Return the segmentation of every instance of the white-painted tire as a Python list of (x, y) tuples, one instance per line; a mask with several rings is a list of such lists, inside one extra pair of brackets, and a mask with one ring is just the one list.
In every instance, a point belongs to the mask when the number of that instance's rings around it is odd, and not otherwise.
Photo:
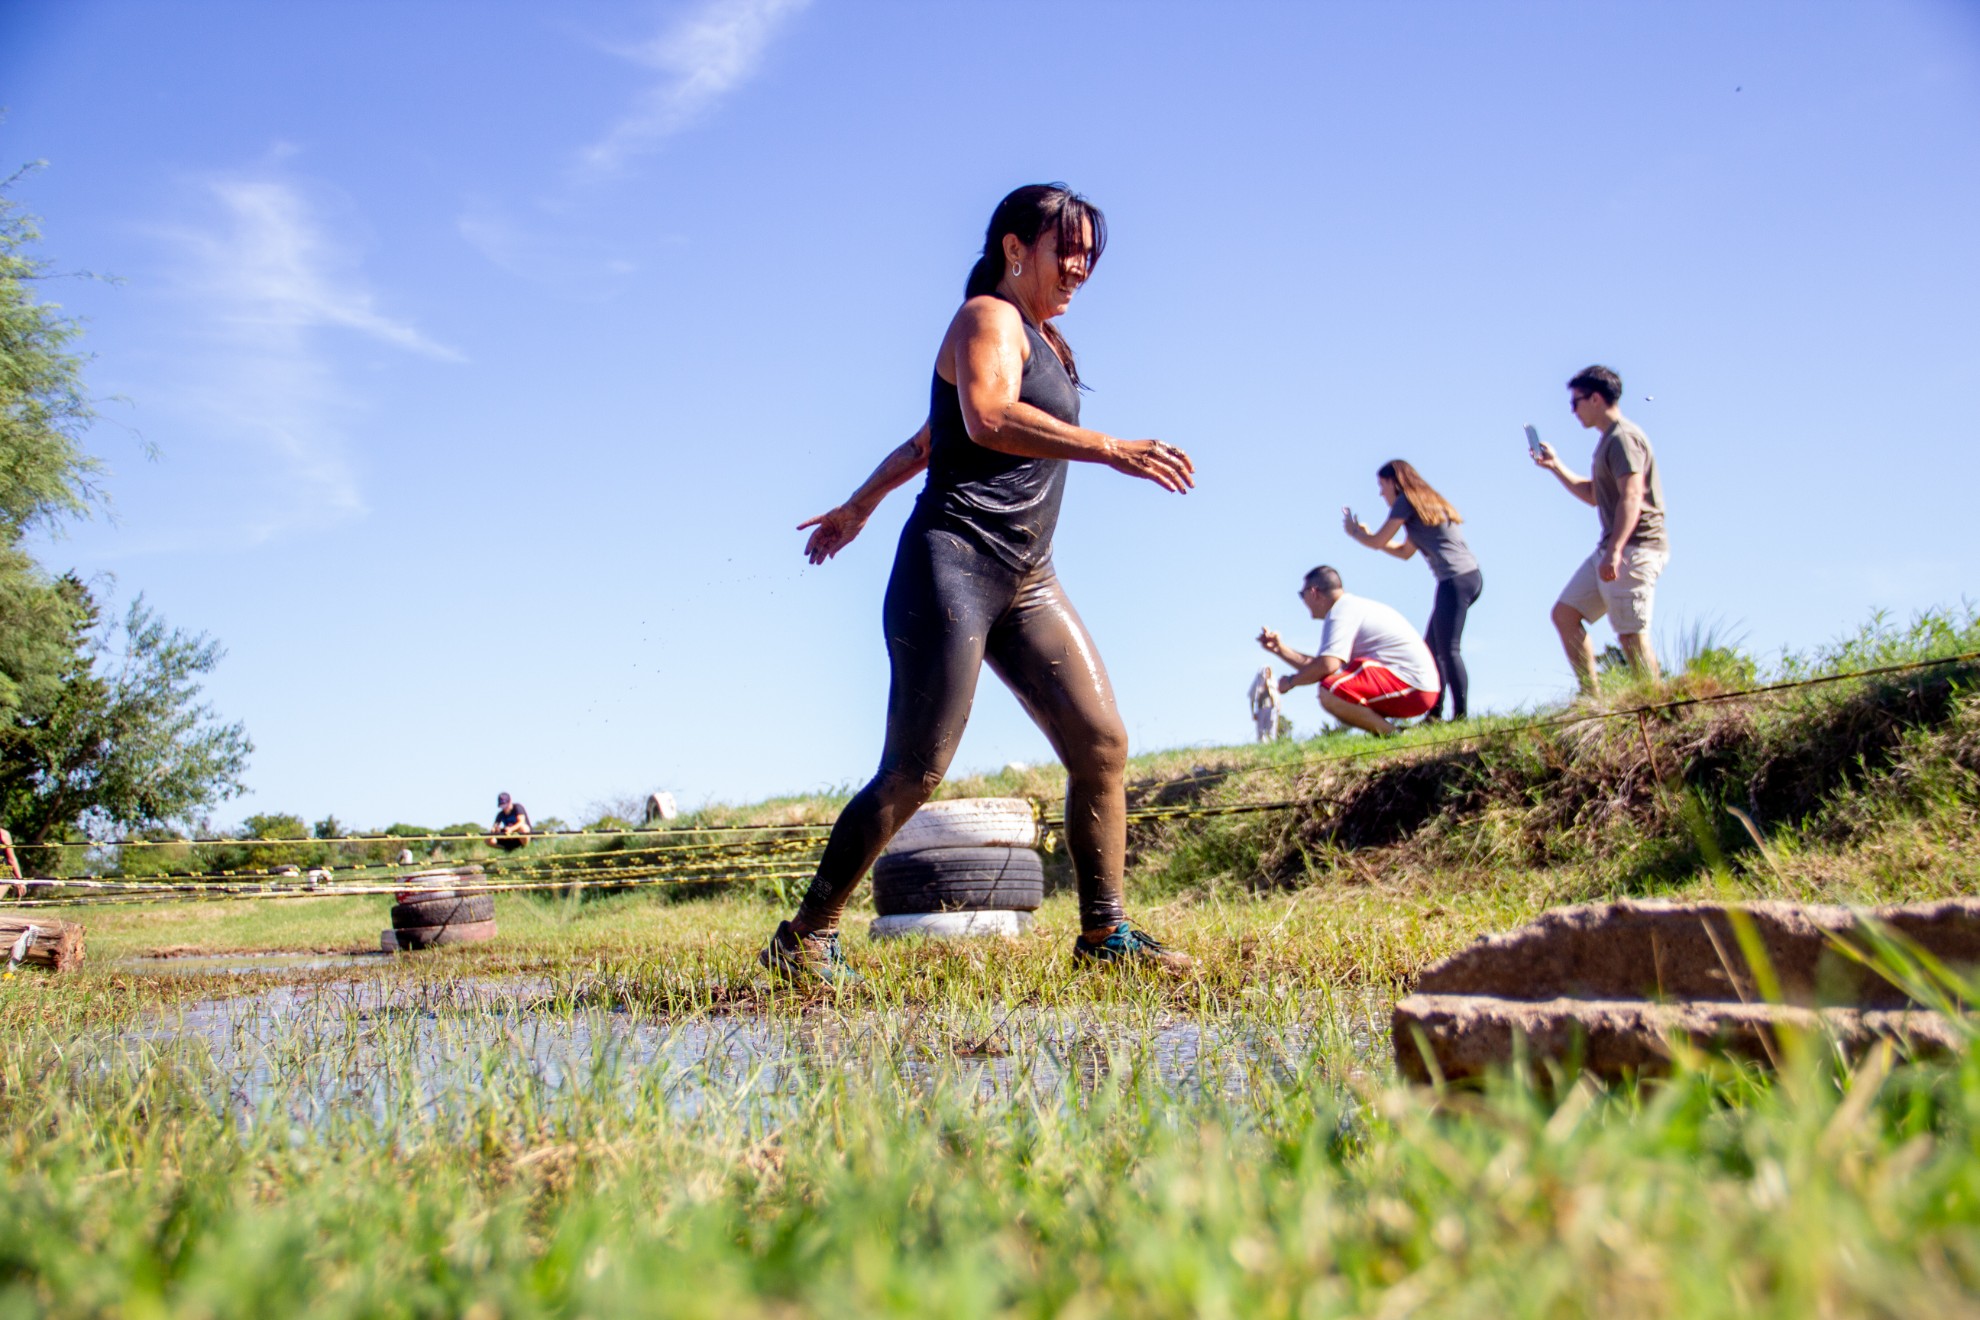
[(965, 847), (1002, 847), (1033, 848), (1039, 835), (1031, 804), (1026, 799), (950, 799), (924, 804), (886, 846), (883, 856), (937, 849)]
[(869, 936), (877, 940), (915, 936), (929, 938), (1014, 937), (1023, 933), (1032, 923), (1032, 913), (1004, 910), (977, 910), (876, 917), (869, 927)]

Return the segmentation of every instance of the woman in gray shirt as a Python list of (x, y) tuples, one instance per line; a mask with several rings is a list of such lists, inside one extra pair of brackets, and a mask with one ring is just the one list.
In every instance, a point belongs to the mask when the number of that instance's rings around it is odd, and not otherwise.
[[(1468, 716), (1468, 677), (1459, 649), (1467, 612), (1482, 592), (1482, 576), (1476, 559), (1459, 531), (1460, 515), (1406, 460), (1396, 459), (1378, 468), (1378, 490), (1389, 508), (1386, 520), (1373, 533), (1359, 522), (1350, 509), (1343, 509), (1345, 531), (1359, 543), (1405, 560), (1421, 552), (1437, 583), (1431, 620), (1424, 635), (1441, 679), (1443, 692), (1450, 695), (1452, 720), (1463, 720)], [(1442, 695), (1427, 720), (1443, 719)], [(1395, 540), (1398, 530), (1404, 534), (1400, 542)]]

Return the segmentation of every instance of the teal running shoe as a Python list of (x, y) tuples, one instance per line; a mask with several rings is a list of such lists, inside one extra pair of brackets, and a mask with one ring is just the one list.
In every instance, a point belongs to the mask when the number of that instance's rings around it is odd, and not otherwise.
[(841, 951), (838, 933), (801, 935), (794, 931), (789, 920), (780, 923), (770, 942), (759, 954), (759, 962), (775, 975), (794, 984), (821, 984), (837, 988), (861, 983), (864, 979), (848, 965)]
[(1075, 937), (1073, 954), (1076, 962), (1083, 960), (1104, 963), (1138, 965), (1171, 974), (1182, 974), (1194, 968), (1194, 959), (1182, 953), (1171, 951), (1153, 937), (1124, 920), (1099, 943), (1089, 942), (1084, 935)]

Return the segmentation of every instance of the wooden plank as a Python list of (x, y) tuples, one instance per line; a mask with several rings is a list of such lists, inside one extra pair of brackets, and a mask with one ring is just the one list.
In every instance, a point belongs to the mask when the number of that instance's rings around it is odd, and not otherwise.
[(69, 970), (82, 965), (85, 955), (84, 927), (80, 924), (51, 918), (30, 918), (0, 914), (0, 952), (11, 958), (11, 952), (26, 931), (32, 929), (36, 934), (28, 943), (21, 960), (22, 964), (46, 967), (59, 972)]

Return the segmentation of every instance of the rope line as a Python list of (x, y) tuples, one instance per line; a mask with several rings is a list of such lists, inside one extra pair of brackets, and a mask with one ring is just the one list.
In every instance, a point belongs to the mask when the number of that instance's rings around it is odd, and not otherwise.
[[(809, 879), (810, 871), (795, 871), (779, 874), (687, 876), (634, 872), (622, 877), (566, 879), (492, 886), (461, 886), (487, 894), (583, 890), (598, 888), (631, 888), (738, 883), (748, 880), (785, 879)], [(230, 892), (209, 887), (190, 887), (176, 896), (182, 902), (209, 902), (383, 896), (402, 892), (387, 886), (350, 886), (333, 889), (272, 889)], [(6, 909), (109, 906), (154, 902), (165, 895), (139, 893), (22, 900), (5, 905)]]
[[(582, 858), (627, 858), (636, 856), (709, 853), (718, 856), (752, 856), (772, 852), (794, 852), (814, 849), (822, 845), (822, 838), (723, 843), (689, 843), (618, 849), (592, 853), (549, 854), (542, 862), (509, 863), (497, 859), (461, 864), (474, 866), (491, 875), (519, 873), (543, 864)], [(121, 878), (128, 880), (195, 879), (207, 876), (234, 879), (280, 879), (315, 871), (330, 872), (395, 871), (407, 874), (419, 874), (450, 869), (445, 863), (430, 860), (412, 863), (351, 863), (329, 862), (305, 868), (296, 863), (292, 870), (254, 869), (220, 869), (125, 873)]]
[[(350, 844), (472, 843), (493, 836), (493, 828), (466, 833), (436, 834), (352, 834), (318, 838), (287, 838), (211, 836), (180, 839), (120, 839), (97, 841), (55, 841), (24, 845), (17, 842), (15, 847), (106, 849), (217, 846), (337, 845)], [(668, 826), (601, 830), (564, 830), (531, 832), (530, 840), (604, 839), (666, 835), (736, 833), (829, 832), (831, 823), (800, 823), (779, 825)]]
[[(465, 889), (509, 889), (540, 877), (627, 874), (752, 874), (763, 869), (789, 865), (796, 858), (755, 855), (709, 859), (680, 866), (644, 864), (613, 865), (610, 853), (589, 864), (578, 858), (568, 865), (550, 863), (500, 872), (466, 871), (447, 873), (427, 870), (399, 881), (363, 886), (365, 892), (421, 893)], [(319, 895), (352, 892), (355, 887), (347, 883), (270, 883), (297, 880), (291, 875), (269, 873), (263, 876), (213, 880), (194, 876), (181, 883), (161, 883), (154, 878), (36, 878), (19, 882), (31, 888), (73, 888), (112, 892), (158, 894), (286, 891)], [(262, 883), (243, 883), (257, 879)]]

